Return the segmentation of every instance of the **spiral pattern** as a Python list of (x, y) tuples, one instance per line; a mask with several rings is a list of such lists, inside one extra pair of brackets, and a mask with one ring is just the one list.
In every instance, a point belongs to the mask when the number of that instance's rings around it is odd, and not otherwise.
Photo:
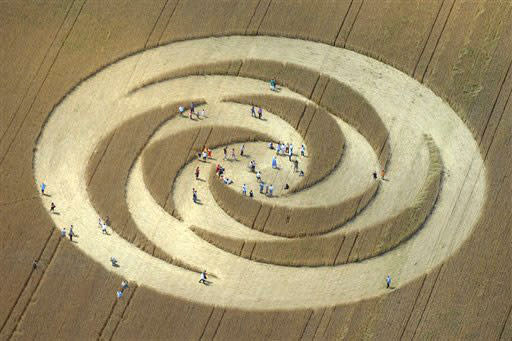
[[(423, 274), (455, 252), (471, 232), (485, 200), (485, 168), (472, 135), (450, 107), (428, 89), (402, 73), (379, 62), (347, 50), (302, 40), (268, 37), (224, 37), (185, 41), (143, 51), (108, 66), (78, 85), (55, 107), (39, 138), (34, 159), (34, 177), (45, 180), (54, 191), (50, 200), (58, 202), (63, 215), (52, 215), (57, 227), (73, 223), (81, 236), (78, 245), (87, 255), (108, 266), (111, 255), (116, 257), (122, 265), (114, 270), (127, 278), (168, 293), (211, 304), (262, 309), (326, 306), (378, 295), (382, 278), (392, 272), (404, 283)], [(267, 148), (268, 141), (293, 142), (296, 155), (301, 143), (307, 146), (307, 157), (296, 156), (306, 176), (298, 177), (287, 157), (278, 156), (278, 171), (269, 166), (274, 152)], [(247, 163), (254, 158), (265, 182), (275, 184), (275, 197), (260, 195), (254, 175), (247, 170)], [(224, 162), (222, 146), (238, 150), (243, 143), (250, 157)], [(196, 111), (206, 109), (207, 116), (192, 120), (178, 113), (177, 107), (196, 103)], [(192, 284), (204, 268), (213, 275), (213, 284), (207, 291)], [(111, 217), (113, 233), (105, 237), (97, 226), (98, 216)], [(235, 183), (225, 186), (215, 174), (215, 164), (221, 163)], [(213, 159), (200, 163), (195, 154), (206, 147), (213, 148)], [(264, 108), (264, 121), (250, 117), (251, 104)], [(241, 195), (242, 182), (256, 193), (253, 199)], [(270, 92), (267, 81), (276, 78), (281, 91)], [(192, 203), (192, 187), (197, 188), (201, 204)], [(374, 179), (371, 173), (385, 169), (386, 179)], [(194, 179), (194, 171), (199, 165), (203, 182)], [(449, 250), (443, 245), (446, 240), (453, 241)], [(291, 185), (289, 192), (283, 189), (284, 182)]]

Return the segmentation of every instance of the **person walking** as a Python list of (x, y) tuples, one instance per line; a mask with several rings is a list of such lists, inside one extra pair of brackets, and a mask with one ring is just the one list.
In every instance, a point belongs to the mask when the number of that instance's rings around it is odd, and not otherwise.
[(196, 192), (195, 188), (193, 188), (193, 202), (196, 203), (197, 203), (197, 198), (198, 200), (197, 195), (197, 190)]
[(261, 174), (259, 170), (256, 174), (256, 176), (257, 182), (261, 182)]
[(263, 111), (261, 107), (259, 107), (258, 110), (258, 118), (261, 119), (262, 119), (262, 115)]
[(200, 278), (199, 283), (205, 284), (206, 286), (207, 282), (207, 273), (205, 269), (200, 275)]
[(55, 212), (56, 205), (52, 202), (50, 208), (50, 212), (53, 213)]
[(272, 183), (269, 187), (269, 197), (272, 197), (273, 195), (273, 187)]
[(298, 172), (299, 170), (298, 164), (298, 160), (296, 158), (294, 161), (294, 172)]
[(240, 156), (242, 157), (244, 156), (245, 144), (242, 144), (241, 148), (240, 146)]
[(305, 147), (303, 143), (301, 146), (300, 153), (301, 151), (301, 156), (304, 157), (305, 155)]
[(260, 181), (259, 188), (259, 192), (262, 193), (263, 193), (264, 187), (265, 185), (263, 181), (261, 183)]
[(195, 177), (197, 181), (199, 179), (200, 169), (199, 171), (199, 166), (198, 166), (195, 171)]
[(70, 241), (72, 242), (73, 236), (74, 236), (73, 225), (71, 225), (70, 228), (69, 233), (68, 233)]
[(66, 232), (67, 234), (66, 229), (67, 228), (63, 228), (61, 231), (61, 237), (65, 238), (66, 236)]
[(288, 153), (289, 160), (291, 163), (292, 159), (293, 153), (292, 151), (292, 148), (289, 148)]
[(373, 179), (375, 179), (376, 181), (377, 177), (377, 172), (374, 171), (373, 174)]
[(103, 234), (107, 234), (107, 227), (106, 223), (102, 223), (101, 228), (102, 228), (102, 232)]
[(183, 106), (179, 106), (178, 110), (179, 110), (180, 115), (183, 115), (185, 111), (185, 108)]
[(45, 193), (46, 185), (47, 184), (43, 183), (41, 185), (41, 192), (43, 196)]
[(256, 114), (255, 107), (256, 106), (252, 105), (251, 110), (251, 115), (252, 117), (256, 117)]
[(206, 150), (203, 150), (202, 155), (203, 162), (206, 162), (207, 161), (207, 157), (208, 155)]
[(253, 192), (254, 191), (250, 190), (249, 195), (250, 198), (253, 198), (254, 196)]
[(224, 156), (224, 160), (228, 159), (227, 158), (227, 147), (225, 147), (223, 148)]
[(386, 280), (386, 288), (390, 289), (391, 282), (391, 278), (390, 275), (387, 275)]
[(246, 184), (243, 184), (242, 188), (242, 192), (244, 196), (247, 195), (247, 188)]
[(236, 160), (236, 157), (235, 150), (236, 149), (232, 148), (231, 155), (232, 159), (235, 160)]

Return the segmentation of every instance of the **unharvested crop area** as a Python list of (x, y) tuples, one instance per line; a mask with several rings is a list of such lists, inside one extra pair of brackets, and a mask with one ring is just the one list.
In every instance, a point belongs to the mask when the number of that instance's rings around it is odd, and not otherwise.
[[(336, 0), (322, 1), (269, 0), (240, 2), (233, 0), (200, 1), (196, 0), (116, 1), (77, 0), (57, 2), (10, 1), (0, 3), (0, 29), (3, 48), (0, 53), (0, 218), (0, 339), (148, 339), (386, 339), (495, 339), (508, 340), (512, 338), (511, 242), (512, 238), (512, 100), (512, 7), (509, 2), (485, 1), (388, 1)], [(473, 233), (458, 252), (422, 277), (381, 295), (339, 306), (289, 311), (245, 311), (189, 302), (134, 284), (125, 301), (116, 301), (114, 294), (122, 279), (85, 256), (79, 249), (59, 238), (36, 187), (44, 179), (33, 179), (32, 163), (37, 137), (54, 106), (79, 82), (114, 61), (140, 50), (178, 40), (231, 34), (272, 35), (319, 41), (357, 51), (383, 61), (416, 78), (448, 102), (472, 131), (487, 169), (487, 200)], [(302, 93), (359, 129), (381, 156), (388, 153), (386, 132), (379, 128), (378, 117), (371, 120), (372, 126), (358, 126), (335, 109), (341, 107), (365, 116), (372, 109), (347, 99), (340, 103), (340, 90), (326, 77), (309, 76), (303, 69), (304, 83), (289, 87)], [(269, 66), (241, 67), (239, 75), (275, 75)], [(141, 131), (133, 131), (125, 136), (137, 144), (143, 140)], [(121, 181), (120, 176), (94, 184), (98, 188), (106, 188), (108, 181)], [(250, 253), (255, 246), (246, 244), (240, 254)], [(33, 259), (41, 260), (36, 270), (31, 267)], [(114, 214), (110, 209), (104, 213), (113, 218)]]

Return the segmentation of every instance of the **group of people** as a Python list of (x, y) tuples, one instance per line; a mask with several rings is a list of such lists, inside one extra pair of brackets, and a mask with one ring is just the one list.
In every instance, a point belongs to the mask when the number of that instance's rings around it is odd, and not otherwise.
[[(297, 157), (295, 160), (292, 160), (293, 155), (293, 148), (294, 148), (293, 144), (286, 143), (286, 144), (279, 142), (275, 144), (271, 141), (268, 145), (269, 149), (276, 150), (276, 155), (288, 155), (289, 162), (293, 162), (294, 166), (294, 172), (299, 172), (299, 176), (304, 176), (304, 171), (299, 169), (299, 162)], [(276, 156), (272, 156), (272, 169), (278, 169), (277, 158)], [(302, 143), (300, 150), (300, 154), (303, 158), (305, 155), (305, 147)]]
[[(234, 148), (231, 149), (231, 153), (229, 159), (228, 156), (228, 148), (226, 145), (223, 149), (223, 154), (224, 154), (223, 158), (224, 160), (228, 160), (230, 159), (234, 161), (238, 160), (237, 159), (236, 155), (235, 150)], [(245, 144), (242, 144), (240, 148), (240, 156), (243, 157), (245, 152)]]
[(121, 283), (121, 287), (117, 292), (117, 294), (116, 292), (118, 298), (122, 298), (123, 295), (125, 290), (128, 288), (128, 282), (124, 280)]
[(205, 146), (202, 152), (200, 150), (197, 154), (198, 160), (202, 160), (204, 162), (208, 161), (206, 160), (212, 158), (212, 150), (208, 148)]
[[(190, 119), (193, 119), (193, 115), (195, 115), (197, 118), (198, 119), (205, 116), (205, 110), (203, 109), (199, 111), (196, 112), (194, 103), (191, 103), (189, 113), (188, 115)], [(179, 106), (179, 108), (178, 109), (181, 115), (185, 115), (184, 114), (186, 110), (184, 106)]]
[(257, 114), (256, 116), (256, 109), (254, 105), (251, 108), (251, 115), (252, 117), (256, 117), (260, 119), (262, 119), (263, 115), (263, 109), (260, 107), (258, 107)]

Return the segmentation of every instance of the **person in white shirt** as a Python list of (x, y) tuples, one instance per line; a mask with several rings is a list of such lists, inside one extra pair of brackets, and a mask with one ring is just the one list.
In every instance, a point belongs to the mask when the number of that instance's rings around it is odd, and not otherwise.
[(200, 275), (200, 278), (199, 283), (202, 283), (206, 285), (208, 283), (207, 280), (207, 274), (205, 269)]

